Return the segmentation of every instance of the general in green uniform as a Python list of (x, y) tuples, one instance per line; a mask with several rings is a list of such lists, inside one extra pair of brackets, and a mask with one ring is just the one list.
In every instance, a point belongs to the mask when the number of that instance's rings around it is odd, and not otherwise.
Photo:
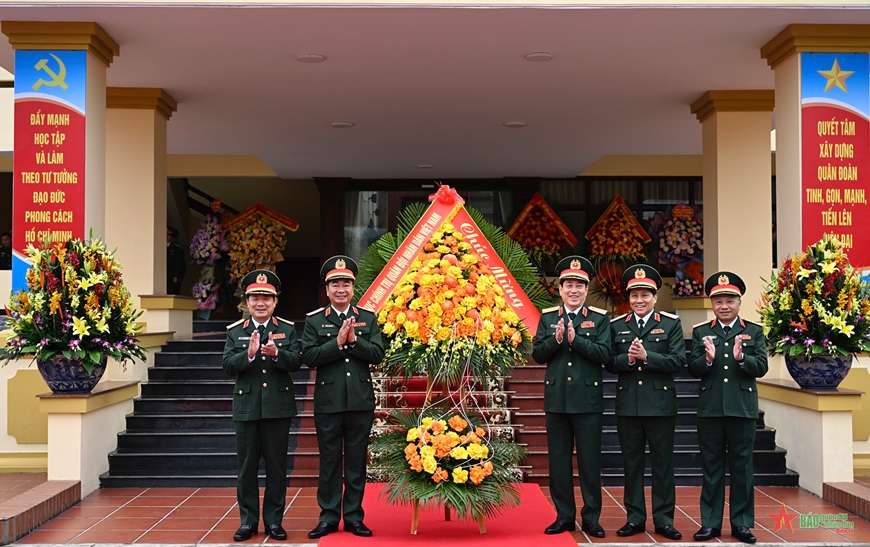
[(726, 451), (730, 475), (730, 520), (733, 536), (748, 544), (757, 541), (750, 529), (754, 524), (753, 452), (758, 414), (758, 397), (756, 379), (769, 371), (765, 339), (762, 326), (739, 317), (741, 297), (745, 292), (745, 285), (741, 278), (732, 272), (723, 271), (712, 274), (705, 283), (705, 291), (710, 298), (716, 319), (694, 325), (689, 370), (693, 376), (701, 378), (698, 409), (698, 432), (703, 472), (703, 481), (700, 501), (702, 526), (693, 538), (699, 542), (721, 536), (724, 507)]
[(237, 541), (244, 541), (256, 534), (259, 517), (258, 469), (260, 458), (264, 459), (266, 474), (266, 487), (263, 502), (263, 520), (268, 534), (272, 539), (284, 540), (287, 536), (281, 525), (284, 513), (287, 483), (287, 450), (291, 418), (297, 414), (293, 383), (289, 373), (300, 369), (302, 362), (294, 323), (273, 316), (281, 281), (274, 273), (266, 270), (256, 270), (244, 276), (242, 283), (251, 319), (238, 321), (228, 327), (226, 344), (223, 355), (223, 368), (226, 374), (236, 378), (233, 399), (233, 417), (236, 434), (238, 469), (237, 495), (242, 525), (233, 537)]
[(363, 522), (364, 514), (362, 503), (365, 486), (368, 442), (374, 418), (375, 400), (370, 367), (380, 364), (384, 355), (382, 338), (374, 313), (362, 308), (351, 306), (357, 265), (350, 257), (336, 256), (326, 261), (321, 270), (331, 306), (310, 312), (305, 323), (302, 341), (303, 361), (311, 368), (316, 369), (314, 400), (314, 416), (320, 454), (320, 469), (317, 497), (321, 510), (318, 525), (309, 534), (309, 538), (319, 538), (338, 530), (339, 521), (343, 518), (345, 530), (364, 537), (373, 535)]
[(616, 400), (617, 431), (623, 456), (624, 472), (624, 503), (627, 513), (627, 522), (616, 534), (625, 537), (644, 532), (647, 515), (644, 492), (645, 448), (648, 442), (652, 467), (652, 507), (655, 532), (675, 541), (683, 536), (673, 527), (675, 507), (675, 486), (673, 453), (677, 408), (676, 390), (673, 375), (679, 372), (685, 364), (685, 345), (679, 316), (655, 310), (657, 291), (662, 285), (661, 276), (653, 267), (638, 264), (625, 269), (622, 278), (633, 312), (611, 320), (612, 356), (606, 367), (608, 371), (619, 375)]
[(559, 291), (564, 305), (543, 310), (533, 345), (533, 359), (539, 363), (546, 363), (544, 408), (546, 415), (550, 477), (549, 488), (557, 513), (556, 521), (544, 530), (546, 534), (554, 534), (575, 529), (576, 509), (573, 485), (572, 457), (576, 448), (581, 491), (584, 503), (581, 513), (581, 530), (600, 539), (606, 534), (599, 524), (602, 502), (600, 470), (603, 402), (602, 366), (610, 359), (610, 330), (605, 310), (585, 306), (589, 282), (594, 267), (585, 257), (569, 256), (558, 262), (556, 270), (560, 277)]

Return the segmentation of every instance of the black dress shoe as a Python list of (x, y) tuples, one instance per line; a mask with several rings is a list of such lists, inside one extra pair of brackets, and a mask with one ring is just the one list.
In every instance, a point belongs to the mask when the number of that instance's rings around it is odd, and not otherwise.
[(576, 529), (576, 524), (573, 522), (566, 522), (557, 520), (552, 524), (545, 529), (544, 534), (558, 534), (567, 531), (572, 531)]
[(250, 525), (246, 525), (242, 524), (235, 533), (233, 537), (234, 541), (244, 541), (249, 539), (257, 533), (257, 527)]
[(695, 541), (706, 541), (716, 537), (720, 537), (721, 533), (721, 529), (714, 528), (708, 527), (702, 527), (693, 536)]
[(368, 537), (372, 536), (372, 531), (368, 528), (365, 525), (362, 521), (357, 521), (353, 522), (345, 522), (344, 529), (353, 533), (354, 535), (364, 537)]
[(265, 526), (267, 534), (273, 539), (278, 540), (286, 540), (287, 536), (286, 532), (281, 525), (277, 524), (268, 524)]
[(672, 525), (663, 525), (665, 526), (655, 528), (656, 533), (665, 537), (672, 540), (678, 540), (682, 538), (681, 533), (676, 530)]
[(632, 536), (636, 534), (645, 532), (645, 526), (643, 525), (627, 522), (624, 526), (617, 531), (617, 535), (621, 537), (625, 537)]
[(320, 522), (312, 531), (308, 533), (308, 538), (315, 539), (323, 537), (329, 534), (338, 531), (338, 525), (325, 522)]
[(751, 532), (749, 528), (745, 526), (735, 526), (737, 527), (732, 527), (732, 531), (731, 535), (737, 538), (744, 543), (748, 543), (752, 544), (756, 542), (756, 538)]
[(605, 532), (603, 528), (597, 523), (589, 523), (583, 522), (581, 525), (581, 530), (586, 533), (593, 537), (600, 538), (605, 538)]

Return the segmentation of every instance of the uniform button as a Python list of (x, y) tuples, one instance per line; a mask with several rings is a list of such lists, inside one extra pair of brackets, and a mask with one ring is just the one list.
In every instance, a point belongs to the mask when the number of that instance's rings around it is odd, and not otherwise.
[(638, 371), (642, 371), (642, 367), (639, 366), (637, 369)]
[(263, 383), (263, 387), (267, 387), (267, 383)]
[(572, 364), (570, 361), (568, 364), (569, 367), (573, 365)]
[(348, 377), (352, 375), (350, 374), (352, 373), (348, 372), (346, 374)]
[(285, 386), (285, 391), (289, 391), (289, 386), (287, 386), (286, 388)]
[(724, 381), (726, 384), (728, 382), (728, 378), (725, 378)]
[(624, 388), (621, 386), (617, 389), (621, 390)]
[(247, 347), (246, 344), (243, 344), (243, 348), (246, 348)]
[(754, 390), (752, 388), (748, 388), (748, 391), (751, 392)]
[(239, 390), (239, 394), (243, 394), (243, 391), (241, 390)]
[(573, 380), (571, 379), (573, 378), (569, 377), (567, 379), (569, 382)]
[(330, 337), (331, 335), (331, 333), (327, 333), (327, 337)]
[(729, 343), (727, 341), (724, 345), (727, 347), (728, 345), (729, 347)]
[(548, 384), (551, 382), (547, 381), (545, 383), (546, 385), (550, 385)]
[(587, 338), (590, 334), (588, 331), (586, 334)]
[(264, 370), (262, 371), (264, 374), (268, 372), (267, 371), (266, 369), (262, 369)]
[(666, 386), (665, 385), (663, 389), (666, 391), (668, 390), (668, 387)]
[(362, 335), (362, 332), (360, 331), (359, 330), (358, 335)]
[(371, 383), (371, 379), (370, 378), (366, 380), (369, 381), (367, 382)]
[(727, 359), (729, 357), (727, 353), (723, 356)]
[(728, 366), (726, 364), (723, 368), (726, 370), (728, 370)]
[(349, 346), (345, 345), (344, 344), (343, 349), (347, 350), (345, 349), (348, 349), (348, 347)]
[(658, 338), (656, 338), (657, 343), (660, 339)]
[(638, 381), (638, 385), (642, 385), (642, 381)]
[(284, 344), (279, 342), (278, 345), (278, 346), (282, 346)]
[(321, 381), (321, 385), (325, 385), (325, 382), (323, 381)]
[(707, 389), (705, 388), (707, 387), (702, 387), (701, 389), (702, 391)]
[(596, 382), (598, 381), (594, 382), (594, 386), (598, 386), (598, 382)]
[(349, 358), (346, 358), (345, 361), (348, 362), (349, 362)]
[(621, 343), (624, 343), (625, 341), (625, 339), (623, 339), (622, 338)]
[(266, 360), (266, 356), (261, 356), (262, 360), (266, 361), (264, 360)]

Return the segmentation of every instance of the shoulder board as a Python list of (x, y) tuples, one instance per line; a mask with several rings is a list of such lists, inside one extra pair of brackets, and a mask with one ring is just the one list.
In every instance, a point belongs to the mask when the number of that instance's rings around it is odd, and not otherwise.
[(587, 306), (587, 309), (600, 314), (603, 315), (607, 315), (607, 311), (600, 308), (589, 306)]
[(705, 320), (692, 326), (693, 329), (697, 328), (704, 325), (709, 325), (710, 323), (710, 321), (709, 320)]
[(541, 312), (542, 314), (545, 313), (555, 312), (559, 310), (561, 306), (555, 306), (553, 307), (547, 308), (542, 310)]
[(758, 326), (763, 328), (764, 326), (763, 324), (758, 322), (743, 318), (739, 318), (746, 323), (750, 323)]
[(622, 319), (626, 317), (628, 314), (626, 313), (612, 319), (611, 320), (610, 322), (612, 323)]
[(324, 310), (324, 308), (322, 307), (320, 308), (319, 308), (306, 314), (308, 316), (312, 316)]
[(357, 315), (363, 315), (364, 313), (368, 313), (374, 315), (375, 315), (375, 312), (363, 307), (357, 307), (353, 308), (356, 310)]
[(662, 311), (659, 311), (658, 313), (663, 316), (668, 317), (672, 319), (680, 319), (678, 315)]
[(241, 319), (227, 326), (226, 329), (228, 330), (237, 326), (244, 322), (244, 319)]
[(295, 323), (291, 321), (284, 319), (280, 317), (276, 317), (276, 319), (287, 324), (291, 325), (295, 325)]

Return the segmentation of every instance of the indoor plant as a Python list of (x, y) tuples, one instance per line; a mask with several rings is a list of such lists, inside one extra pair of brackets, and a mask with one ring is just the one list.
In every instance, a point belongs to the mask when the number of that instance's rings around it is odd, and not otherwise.
[(849, 371), (853, 354), (870, 350), (870, 302), (868, 292), (870, 288), (849, 263), (842, 242), (826, 235), (822, 240), (808, 247), (806, 251), (787, 258), (766, 284), (760, 310), (770, 355), (783, 354), (790, 374), (802, 388), (835, 388)]
[(33, 266), (26, 273), (27, 287), (12, 294), (8, 302), (9, 326), (13, 332), (1, 354), (5, 362), (30, 355), (36, 359), (39, 369), (52, 391), (82, 392), (92, 390), (105, 370), (107, 358), (111, 357), (123, 365), (135, 358), (145, 360), (145, 353), (134, 338), (140, 327), (134, 322), (142, 313), (135, 310), (133, 300), (122, 280), (121, 267), (102, 241), (92, 237), (85, 241), (79, 239), (55, 243), (48, 242), (38, 249), (31, 245), (26, 249)]

